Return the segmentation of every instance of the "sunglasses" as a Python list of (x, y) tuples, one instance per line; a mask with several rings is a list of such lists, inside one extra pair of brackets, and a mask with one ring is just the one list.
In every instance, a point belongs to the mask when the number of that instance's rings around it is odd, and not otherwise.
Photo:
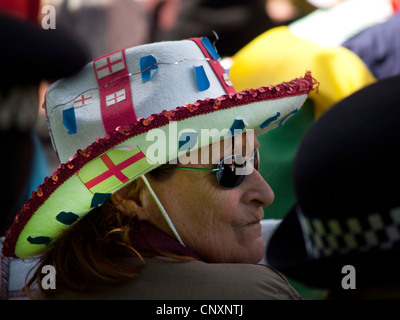
[(252, 162), (253, 168), (258, 171), (259, 169), (259, 153), (257, 148), (250, 158), (246, 160), (243, 156), (238, 154), (234, 154), (222, 159), (217, 166), (218, 167), (213, 169), (199, 168), (177, 166), (176, 168), (185, 170), (198, 171), (216, 172), (217, 181), (220, 186), (225, 189), (232, 189), (238, 187), (243, 184), (246, 178), (247, 174), (247, 163)]

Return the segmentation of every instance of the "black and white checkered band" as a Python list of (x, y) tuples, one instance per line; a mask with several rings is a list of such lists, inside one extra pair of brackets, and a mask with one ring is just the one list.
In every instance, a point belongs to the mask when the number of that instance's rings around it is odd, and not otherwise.
[(329, 219), (309, 218), (304, 215), (299, 207), (297, 207), (297, 215), (300, 222), (308, 256), (312, 259), (317, 259), (323, 257), (327, 257), (339, 254), (346, 254), (352, 252), (362, 252), (378, 250), (387, 250), (400, 245), (400, 207), (394, 208), (381, 213), (375, 213), (360, 217), (345, 217), (341, 219)]

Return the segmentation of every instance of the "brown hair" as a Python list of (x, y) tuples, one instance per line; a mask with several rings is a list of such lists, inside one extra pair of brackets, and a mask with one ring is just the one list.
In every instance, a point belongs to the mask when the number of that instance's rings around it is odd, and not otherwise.
[[(109, 198), (102, 206), (95, 208), (62, 234), (48, 251), (42, 255), (30, 280), (26, 282), (25, 289), (31, 297), (31, 288), (36, 284), (43, 295), (49, 295), (67, 289), (80, 291), (89, 289), (102, 282), (115, 283), (120, 283), (135, 277), (145, 265), (142, 255), (135, 249), (131, 239), (131, 234), (138, 231), (136, 227), (138, 221), (131, 215), (124, 214), (117, 210)], [(57, 276), (56, 289), (45, 289), (40, 285), (44, 275), (40, 272), (45, 265), (51, 265), (55, 267)], [(173, 173), (174, 165), (166, 164), (150, 172), (148, 177), (157, 181), (163, 181), (169, 178)], [(140, 257), (140, 262), (135, 265), (129, 264), (115, 257)], [(187, 257), (180, 257), (163, 252), (154, 248), (159, 254), (184, 260), (191, 259)], [(124, 188), (130, 188), (137, 182), (133, 182)]]

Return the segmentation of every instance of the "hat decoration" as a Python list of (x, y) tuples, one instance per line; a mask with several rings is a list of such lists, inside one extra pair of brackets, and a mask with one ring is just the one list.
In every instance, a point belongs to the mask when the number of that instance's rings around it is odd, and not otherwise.
[[(220, 64), (218, 54), (207, 38), (194, 38), (189, 40), (155, 43), (118, 51), (94, 60), (75, 76), (57, 81), (47, 91), (45, 105), (53, 144), (62, 163), (58, 169), (40, 185), (25, 204), (7, 233), (3, 248), (5, 256), (30, 257), (43, 253), (60, 234), (94, 208), (104, 203), (110, 195), (138, 177), (185, 153), (249, 129), (254, 129), (257, 135), (277, 127), (300, 108), (317, 83), (309, 71), (302, 77), (281, 84), (236, 92), (225, 71)], [(218, 129), (204, 140), (200, 133), (202, 128)], [(167, 138), (161, 143), (154, 139), (153, 133)]]

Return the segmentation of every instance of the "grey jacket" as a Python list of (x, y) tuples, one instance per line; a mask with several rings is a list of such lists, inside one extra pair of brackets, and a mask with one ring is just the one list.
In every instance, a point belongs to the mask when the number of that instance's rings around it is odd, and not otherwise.
[(283, 276), (274, 270), (264, 265), (240, 264), (223, 264), (207, 263), (199, 261), (183, 261), (161, 257), (145, 258), (146, 264), (137, 277), (121, 285), (103, 285), (92, 291), (84, 292), (65, 292), (54, 295), (51, 299), (115, 299), (124, 300), (128, 299), (141, 300), (275, 300), (302, 299), (299, 295)]

